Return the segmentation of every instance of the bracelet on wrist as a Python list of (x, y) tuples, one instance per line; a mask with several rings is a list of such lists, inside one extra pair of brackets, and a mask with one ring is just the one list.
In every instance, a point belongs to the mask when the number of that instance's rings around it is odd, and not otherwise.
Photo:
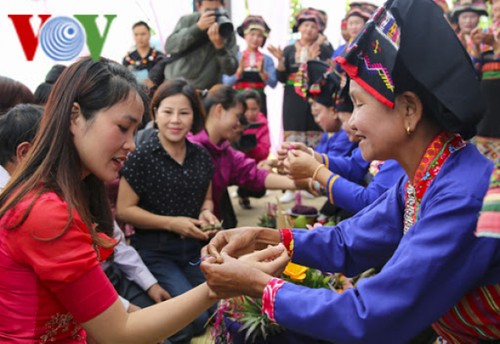
[(310, 178), (314, 181), (315, 181), (318, 173), (319, 173), (320, 169), (325, 167), (325, 165), (323, 164), (319, 164), (314, 171), (312, 177)]

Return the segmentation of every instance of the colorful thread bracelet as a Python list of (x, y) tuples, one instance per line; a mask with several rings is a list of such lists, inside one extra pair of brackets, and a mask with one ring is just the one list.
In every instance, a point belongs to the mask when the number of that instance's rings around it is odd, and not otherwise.
[(324, 164), (319, 164), (314, 171), (313, 175), (312, 176), (312, 180), (315, 181), (318, 173), (321, 168), (326, 167)]
[(262, 306), (261, 310), (262, 314), (268, 317), (272, 322), (276, 322), (275, 317), (275, 302), (277, 291), (284, 285), (285, 281), (275, 277), (269, 280), (264, 289), (262, 297)]
[(290, 258), (291, 258), (293, 254), (294, 244), (293, 234), (291, 230), (287, 228), (283, 228), (278, 230), (280, 231), (281, 241), (285, 247)]

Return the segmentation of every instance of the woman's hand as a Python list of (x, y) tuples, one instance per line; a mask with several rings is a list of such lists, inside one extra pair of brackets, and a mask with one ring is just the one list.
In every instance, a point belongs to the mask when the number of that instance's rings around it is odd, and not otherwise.
[(157, 303), (159, 303), (163, 301), (171, 298), (171, 295), (157, 283), (151, 286), (147, 291), (148, 296), (154, 301)]
[(239, 61), (238, 67), (235, 73), (235, 74), (238, 79), (242, 77), (244, 70), (244, 69), (246, 66), (246, 62), (244, 58), (244, 55), (242, 54)]
[(268, 50), (278, 61), (278, 63), (276, 67), (276, 70), (281, 72), (286, 70), (284, 52), (278, 45), (278, 47), (270, 45), (268, 46)]
[(288, 154), (290, 150), (299, 150), (305, 152), (309, 152), (309, 148), (304, 144), (299, 142), (284, 142), (281, 147), (277, 152), (278, 158), (278, 169), (280, 173), (284, 173), (284, 161), (288, 158)]
[(271, 171), (275, 168), (279, 167), (278, 166), (278, 160), (276, 159), (268, 159), (260, 161), (257, 165), (257, 168), (266, 170)]
[[(200, 213), (199, 218), (201, 224), (200, 226), (203, 232), (207, 234), (208, 238), (211, 238), (216, 235), (216, 233), (220, 230), (221, 226), (221, 222), (219, 222), (218, 218), (213, 214), (211, 210), (207, 209), (205, 209)], [(212, 227), (213, 229), (204, 230), (203, 226), (204, 227)]]
[(264, 272), (273, 276), (279, 276), (284, 270), (290, 258), (283, 244), (281, 243), (273, 247), (270, 245), (265, 249), (244, 255), (239, 258), (239, 260), (256, 268)]
[(284, 58), (284, 51), (278, 46), (268, 45), (268, 50), (278, 61), (282, 61)]
[(218, 219), (213, 213), (212, 211), (208, 209), (204, 209), (204, 210), (200, 212), (199, 217), (200, 225), (203, 226), (208, 226), (206, 225), (214, 226), (220, 223)]
[(217, 298), (225, 298), (232, 297), (243, 294), (255, 297), (261, 297), (265, 286), (272, 277), (267, 271), (274, 274), (282, 271), (288, 262), (289, 258), (284, 247), (280, 245), (250, 254), (239, 259), (235, 259), (224, 252), (221, 254), (222, 262), (218, 264), (213, 257), (205, 260), (201, 263), (201, 269), (205, 275), (209, 287)]
[(201, 220), (185, 217), (177, 216), (179, 217), (171, 217), (169, 223), (167, 224), (167, 228), (172, 231), (184, 237), (188, 237), (197, 239), (202, 240), (208, 240), (209, 238), (208, 234), (200, 230), (198, 226), (201, 226)]
[(481, 28), (480, 27), (476, 27), (471, 31), (470, 40), (472, 43), (473, 48), (475, 56), (476, 55), (480, 55), (480, 46), (482, 42), (484, 37), (484, 33), (483, 33)]
[(311, 154), (296, 150), (289, 150), (287, 159), (286, 159), (283, 164), (285, 171), (291, 179), (295, 180), (300, 179), (311, 178), (315, 170), (320, 164), (316, 159), (311, 156)]
[(281, 242), (280, 232), (274, 229), (254, 227), (243, 227), (234, 229), (221, 231), (216, 234), (206, 246), (202, 248), (201, 256), (205, 256), (209, 255), (214, 257), (218, 263), (222, 263), (221, 253), (226, 253), (233, 257), (239, 257), (246, 254), (254, 252), (255, 250), (262, 249), (269, 245), (276, 245)]
[(300, 190), (304, 190), (308, 192), (317, 197), (321, 195), (319, 188), (320, 187), (316, 188), (315, 183), (311, 178), (308, 178), (304, 179), (295, 179), (294, 182), (296, 189)]

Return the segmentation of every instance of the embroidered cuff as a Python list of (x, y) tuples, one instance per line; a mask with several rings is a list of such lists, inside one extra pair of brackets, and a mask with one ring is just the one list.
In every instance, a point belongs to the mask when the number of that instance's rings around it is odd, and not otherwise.
[(281, 241), (285, 247), (290, 258), (292, 257), (294, 246), (293, 232), (289, 229), (284, 228), (279, 230), (281, 238)]
[(335, 182), (339, 177), (339, 175), (333, 174), (329, 177), (329, 178), (326, 185), (326, 195), (330, 204), (334, 204), (333, 194), (333, 190), (332, 189)]
[(272, 278), (267, 284), (264, 289), (262, 300), (262, 314), (267, 316), (271, 321), (276, 322), (275, 317), (275, 300), (277, 291), (281, 288), (286, 281), (276, 278)]

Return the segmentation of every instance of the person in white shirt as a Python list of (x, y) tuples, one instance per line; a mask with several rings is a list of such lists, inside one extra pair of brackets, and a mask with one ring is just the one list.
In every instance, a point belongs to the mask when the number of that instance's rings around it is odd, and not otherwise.
[(113, 237), (119, 242), (114, 248), (114, 253), (113, 258), (102, 263), (102, 267), (120, 296), (121, 301), (129, 313), (165, 300), (171, 297), (169, 293), (160, 286), (157, 280), (152, 274), (144, 263), (135, 249), (126, 243), (124, 234), (118, 225), (115, 220), (114, 224)]

